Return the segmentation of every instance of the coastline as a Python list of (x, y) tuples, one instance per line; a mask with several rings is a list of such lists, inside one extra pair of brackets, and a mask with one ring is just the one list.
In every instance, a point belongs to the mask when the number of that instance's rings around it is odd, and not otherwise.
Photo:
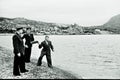
[[(13, 33), (0, 33), (0, 36), (13, 36), (15, 34)], [(100, 35), (107, 35), (107, 36), (111, 35), (109, 36), (114, 35), (120, 35), (118, 34), (95, 34), (91, 35), (88, 36), (92, 36), (100, 36), (98, 35), (102, 36)], [(68, 35), (71, 36), (86, 36), (88, 35)], [(43, 36), (45, 35), (35, 34), (33, 35), (38, 36)], [(67, 35), (58, 35), (61, 36), (69, 36)], [(52, 36), (59, 36), (57, 35), (49, 35)]]
[(1, 55), (0, 59), (0, 63), (2, 64), (0, 67), (0, 79), (78, 79), (77, 77), (72, 74), (68, 72), (63, 70), (56, 67), (53, 67), (53, 69), (48, 68), (46, 63), (44, 61), (42, 65), (43, 66), (36, 66), (36, 64), (37, 60), (35, 59), (31, 59), (31, 63), (26, 63), (26, 67), (29, 71), (30, 72), (26, 73), (20, 75), (22, 76), (16, 77), (12, 75), (13, 67), (13, 58), (14, 56), (11, 50), (7, 49), (3, 47), (0, 47), (0, 57)]

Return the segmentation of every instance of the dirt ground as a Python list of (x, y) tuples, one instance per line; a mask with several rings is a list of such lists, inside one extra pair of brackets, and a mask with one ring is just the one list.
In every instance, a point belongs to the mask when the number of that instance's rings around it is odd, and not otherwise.
[(27, 63), (26, 66), (26, 68), (30, 71), (26, 73), (22, 73), (21, 76), (17, 77), (13, 76), (12, 72), (13, 70), (13, 55), (12, 51), (8, 50), (4, 48), (0, 47), (0, 64), (3, 64), (1, 65), (0, 66), (0, 79), (76, 79), (78, 78), (69, 73), (58, 68), (54, 67), (53, 68), (53, 69), (47, 67), (47, 65), (44, 61), (42, 65), (43, 66), (38, 67), (40, 66), (36, 66), (36, 64), (37, 60), (33, 59), (32, 58), (31, 63)]

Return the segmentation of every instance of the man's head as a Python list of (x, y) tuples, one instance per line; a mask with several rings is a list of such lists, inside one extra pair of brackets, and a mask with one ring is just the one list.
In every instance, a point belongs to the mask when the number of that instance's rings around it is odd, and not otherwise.
[(16, 29), (17, 33), (22, 34), (23, 32), (23, 28), (21, 27)]
[(30, 28), (26, 28), (26, 31), (28, 34), (31, 33), (31, 28), (29, 27)]
[(47, 34), (45, 37), (46, 42), (47, 41), (49, 41), (49, 36)]

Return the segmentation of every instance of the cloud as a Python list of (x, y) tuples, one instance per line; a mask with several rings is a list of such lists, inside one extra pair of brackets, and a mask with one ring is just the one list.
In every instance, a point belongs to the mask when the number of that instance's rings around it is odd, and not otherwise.
[(11, 17), (25, 17), (29, 19), (39, 20), (43, 20), (51, 22), (64, 23), (73, 23), (75, 22), (82, 25), (99, 25), (104, 23), (111, 17), (117, 14), (119, 14), (120, 10), (120, 0), (0, 0), (0, 16)]

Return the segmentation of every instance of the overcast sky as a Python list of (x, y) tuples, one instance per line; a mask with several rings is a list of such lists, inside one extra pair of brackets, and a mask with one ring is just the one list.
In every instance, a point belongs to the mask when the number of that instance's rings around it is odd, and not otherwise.
[(97, 25), (101, 25), (108, 21), (111, 17), (115, 15), (120, 14), (120, 0), (0, 0), (0, 17), (7, 17), (11, 18), (20, 17), (26, 17), (24, 18), (40, 21), (51, 22), (60, 23), (71, 24), (76, 23), (80, 25), (86, 26)]

